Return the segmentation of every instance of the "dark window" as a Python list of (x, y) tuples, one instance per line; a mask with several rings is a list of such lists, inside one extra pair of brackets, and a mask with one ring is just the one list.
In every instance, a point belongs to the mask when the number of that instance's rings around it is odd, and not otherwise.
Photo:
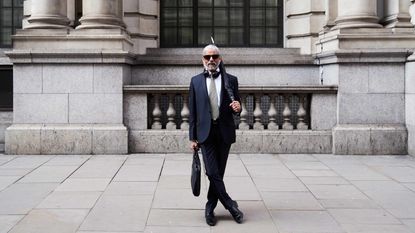
[(216, 44), (220, 46), (233, 47), (283, 47), (283, 16), (282, 0), (161, 0), (160, 27), (160, 41), (161, 47), (198, 47), (203, 46), (211, 42), (210, 37), (213, 36)]
[(13, 104), (13, 76), (12, 67), (9, 66), (5, 67), (0, 66), (0, 111), (8, 111), (12, 110)]
[(23, 9), (23, 0), (1, 0), (0, 3), (0, 47), (11, 47), (12, 45), (11, 35), (15, 34), (16, 29), (20, 29), (22, 27)]

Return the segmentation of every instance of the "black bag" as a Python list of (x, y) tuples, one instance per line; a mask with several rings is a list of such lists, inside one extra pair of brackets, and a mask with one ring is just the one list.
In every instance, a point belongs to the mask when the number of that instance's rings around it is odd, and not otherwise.
[(195, 150), (193, 156), (192, 168), (191, 175), (191, 185), (192, 191), (194, 196), (198, 196), (200, 195), (201, 179), (201, 164), (198, 152), (198, 150)]

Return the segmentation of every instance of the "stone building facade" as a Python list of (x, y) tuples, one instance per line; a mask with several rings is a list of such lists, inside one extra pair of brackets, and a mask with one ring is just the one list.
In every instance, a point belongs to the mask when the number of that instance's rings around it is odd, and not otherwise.
[[(168, 1), (178, 5), (169, 5), (163, 0), (25, 0), (21, 28), (13, 37), (13, 48), (0, 50), (1, 69), (13, 69), (13, 108), (0, 111), (0, 143), (7, 154), (121, 154), (131, 152), (188, 152), (187, 129), (188, 125), (187, 88), (191, 76), (201, 71), (200, 48), (206, 41), (206, 30), (216, 36), (229, 72), (238, 76), (245, 110), (236, 120), (238, 140), (233, 149), (236, 153), (322, 153), (347, 154), (415, 154), (415, 35), (414, 27), (415, 3), (409, 0), (343, 0), (207, 1)], [(220, 14), (211, 12), (227, 12), (222, 20), (215, 20)], [(244, 12), (239, 23), (237, 11)], [(204, 11), (212, 15), (203, 18)]]

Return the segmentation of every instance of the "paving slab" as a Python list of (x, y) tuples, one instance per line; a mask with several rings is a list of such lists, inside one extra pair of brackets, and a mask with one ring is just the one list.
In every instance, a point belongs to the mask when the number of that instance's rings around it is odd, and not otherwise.
[(401, 219), (401, 220), (411, 231), (415, 232), (415, 218), (413, 219)]
[(241, 177), (225, 177), (224, 180), (228, 194), (235, 200), (260, 200), (262, 199), (255, 185), (252, 180), (249, 176), (247, 177), (243, 176)]
[(45, 155), (40, 156), (34, 155), (30, 155), (32, 156), (20, 156), (2, 165), (1, 167), (10, 169), (11, 168), (18, 169), (35, 168), (45, 163), (52, 158), (53, 158), (53, 156)]
[(43, 209), (39, 210), (33, 210), (8, 233), (58, 233), (74, 233), (78, 228), (87, 214), (89, 210), (78, 210), (70, 209), (72, 210), (64, 209), (60, 210), (54, 209)]
[(399, 224), (390, 225), (384, 224), (341, 224), (342, 228), (346, 230), (349, 233), (414, 233), (407, 226)]
[(119, 157), (115, 156), (111, 156), (105, 155), (101, 158), (97, 156), (93, 156), (76, 171), (71, 177), (74, 178), (113, 178), (120, 168), (124, 162), (126, 158), (122, 156)]
[(150, 210), (151, 204), (152, 196), (142, 195), (130, 196), (118, 195), (120, 196), (110, 195), (103, 195), (102, 197), (88, 215), (82, 224), (79, 230), (86, 231), (113, 231), (118, 232), (127, 231), (144, 231), (148, 214)]
[(0, 154), (0, 166), (12, 160), (13, 159), (14, 159), (18, 156), (12, 155), (6, 155)]
[(325, 209), (377, 209), (381, 207), (374, 201), (369, 199), (320, 199), (319, 202)]
[(149, 195), (153, 196), (157, 186), (157, 182), (114, 182), (116, 181), (112, 182), (111, 183), (105, 191), (105, 195)]
[(344, 224), (402, 224), (397, 219), (383, 209), (329, 209), (328, 211), (339, 223)]
[(275, 211), (270, 212), (277, 226), (280, 233), (328, 233), (326, 232), (335, 233), (339, 232), (343, 233), (345, 232), (335, 220), (325, 211)]
[(43, 165), (50, 166), (79, 166), (86, 162), (91, 156), (92, 155), (69, 155), (71, 156), (65, 155), (59, 155), (51, 159)]
[(268, 210), (262, 201), (238, 201), (238, 204), (241, 210), (244, 214), (244, 220), (242, 224), (236, 223), (230, 215), (231, 214), (220, 205), (215, 212), (218, 220), (216, 227), (212, 227), (212, 233), (226, 233), (230, 232), (247, 233), (257, 232), (266, 233), (274, 233), (278, 232), (277, 228)]
[(273, 210), (322, 210), (322, 207), (313, 195), (309, 192), (262, 192), (261, 194), (267, 208)]
[(206, 200), (206, 190), (202, 189), (199, 197), (194, 197), (190, 188), (186, 189), (157, 189), (154, 198), (152, 208), (175, 209), (204, 209)]
[(368, 198), (365, 194), (360, 191), (355, 187), (351, 185), (340, 185), (334, 184), (336, 185), (307, 185), (307, 186), (314, 196), (318, 199), (350, 199), (354, 200), (359, 199), (368, 199)]
[(0, 167), (0, 176), (24, 176), (29, 173), (36, 168), (6, 168)]
[(70, 177), (57, 187), (56, 191), (104, 191), (107, 187), (111, 180), (110, 178), (74, 178)]
[(0, 191), (4, 190), (6, 188), (12, 184), (14, 183), (22, 177), (20, 176), (0, 176)]
[(293, 192), (308, 191), (308, 190), (302, 182), (297, 179), (290, 178), (288, 179), (272, 178), (260, 177), (256, 177), (258, 178), (253, 178), (253, 180), (255, 184), (257, 189), (262, 192), (270, 191), (279, 192), (285, 191), (288, 192)]
[(293, 173), (298, 177), (337, 177), (338, 175), (338, 174), (331, 170), (292, 170)]
[(0, 192), (0, 215), (7, 215), (15, 214), (19, 215), (22, 214), (26, 214), (36, 206), (50, 193), (59, 185), (56, 183), (29, 183), (25, 184), (23, 183), (21, 184), (14, 184), (10, 186), (6, 189)]
[(284, 166), (275, 166), (271, 164), (264, 165), (260, 165), (256, 164), (252, 165), (248, 164), (246, 167), (251, 177), (255, 178), (259, 177), (272, 178), (295, 178), (295, 175), (289, 169)]
[(306, 185), (314, 185), (321, 184), (319, 185), (330, 184), (340, 185), (345, 184), (349, 184), (349, 181), (348, 181), (342, 177), (338, 176), (321, 176), (323, 177), (315, 176), (310, 177), (304, 176), (299, 176), (301, 177), (297, 177)]
[[(161, 171), (162, 167), (158, 164), (154, 165), (125, 165), (119, 170), (114, 179), (114, 181), (142, 181), (155, 182), (159, 180), (159, 178)], [(190, 170), (189, 173), (190, 175)]]
[(330, 170), (330, 168), (326, 166), (326, 165), (319, 161), (312, 161), (308, 162), (300, 161), (288, 161), (284, 164), (291, 170)]
[(204, 210), (200, 209), (201, 210), (187, 209), (162, 209), (152, 208), (149, 215), (147, 223), (148, 226), (179, 226), (206, 227), (207, 225), (204, 218)]
[(9, 230), (13, 228), (24, 216), (25, 215), (0, 215), (0, 233), (5, 233), (9, 232)]
[(211, 233), (211, 231), (210, 227), (203, 226), (195, 227), (175, 226), (147, 226), (144, 232), (145, 233)]
[(78, 167), (79, 166), (43, 166), (34, 170), (23, 178), (18, 181), (18, 183), (39, 183), (37, 182), (44, 183), (60, 183), (62, 182), (72, 174)]
[[(157, 187), (159, 189), (188, 189), (191, 187), (190, 178), (190, 174), (186, 175), (172, 176), (164, 176), (162, 175), (159, 180)], [(206, 189), (208, 184), (207, 179), (203, 173), (202, 172), (201, 185), (201, 189)]]
[(72, 208), (79, 209), (91, 209), (95, 204), (98, 199), (102, 194), (102, 192), (75, 192), (59, 191), (55, 191), (45, 198), (36, 208), (39, 209), (74, 209)]

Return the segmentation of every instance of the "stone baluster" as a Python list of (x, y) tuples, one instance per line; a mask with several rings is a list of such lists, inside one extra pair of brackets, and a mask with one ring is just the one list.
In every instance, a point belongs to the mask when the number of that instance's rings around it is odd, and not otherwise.
[(411, 17), (411, 21), (410, 21), (414, 26), (415, 24), (415, 0), (411, 0), (411, 4), (412, 3), (409, 9), (409, 13)]
[(292, 126), (290, 118), (291, 116), (291, 111), (289, 106), (290, 102), (291, 95), (289, 94), (284, 94), (284, 103), (283, 118), (284, 122), (282, 126), (282, 129), (287, 130), (292, 130), (293, 128), (293, 124)]
[(180, 126), (180, 129), (184, 130), (188, 130), (189, 128), (189, 114), (190, 114), (188, 106), (188, 96), (187, 94), (183, 94), (183, 107), (181, 112), (182, 122)]
[(384, 10), (384, 14), (385, 16), (383, 20), (384, 23), (386, 28), (412, 28), (413, 26), (410, 21), (411, 21), (411, 17), (409, 11), (410, 5), (411, 7), (411, 2), (407, 0), (385, 0)]
[(174, 108), (173, 102), (174, 104), (174, 99), (175, 95), (174, 94), (170, 94), (169, 96), (168, 94), (168, 102), (169, 102), (167, 111), (166, 116), (167, 114), (168, 121), (166, 125), (166, 129), (169, 130), (175, 130), (176, 128), (175, 118), (176, 112)]
[(29, 23), (25, 28), (32, 29), (36, 28), (41, 29), (57, 29), (68, 28), (70, 22), (67, 16), (67, 0), (33, 0), (30, 5), (31, 9), (31, 16), (27, 19)]
[(297, 112), (298, 121), (297, 125), (297, 129), (302, 130), (306, 130), (308, 129), (308, 125), (305, 122), (305, 117), (307, 113), (304, 107), (305, 101), (305, 97), (307, 97), (303, 94), (299, 94), (298, 96), (299, 100), (299, 108)]
[(82, 5), (83, 11), (83, 15), (80, 20), (80, 25), (76, 28), (79, 29), (89, 28), (96, 29), (101, 29), (120, 28), (125, 29), (125, 25), (122, 19), (123, 17), (123, 7), (122, 0), (83, 0)]
[(240, 114), (240, 120), (239, 129), (242, 130), (249, 130), (249, 126), (247, 122), (248, 112), (246, 108), (246, 103), (247, 95), (241, 95), (241, 104), (242, 110)]
[(254, 122), (253, 129), (260, 130), (260, 129), (264, 129), (264, 125), (261, 122), (261, 118), (263, 114), (263, 113), (260, 106), (261, 96), (258, 94), (257, 94), (254, 96), (255, 100), (255, 106), (253, 114), (255, 119)]
[(269, 130), (278, 130), (279, 127), (278, 126), (276, 122), (277, 112), (276, 108), (275, 107), (275, 102), (277, 96), (278, 98), (278, 95), (275, 95), (271, 94), (270, 97), (270, 107), (268, 112), (269, 120), (268, 126), (267, 126)]
[(333, 29), (344, 28), (379, 28), (383, 26), (378, 23), (379, 19), (377, 16), (377, 0), (338, 0), (338, 15), (335, 21), (336, 25)]
[(152, 112), (152, 116), (153, 122), (151, 128), (152, 129), (160, 129), (162, 128), (161, 119), (162, 112), (161, 111), (159, 103), (160, 101), (160, 96), (159, 94), (155, 94), (154, 97), (154, 108)]

